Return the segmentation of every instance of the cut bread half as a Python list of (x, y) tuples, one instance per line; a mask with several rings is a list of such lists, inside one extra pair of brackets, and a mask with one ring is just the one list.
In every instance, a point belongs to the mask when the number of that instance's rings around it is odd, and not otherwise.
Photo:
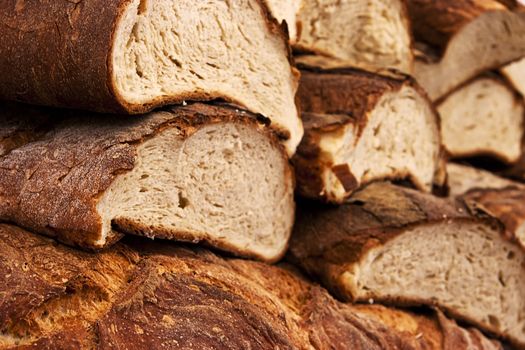
[[(10, 221), (68, 243), (89, 248), (102, 248), (119, 239), (122, 233), (132, 233), (149, 237), (205, 243), (237, 254), (272, 261), (284, 254), (294, 218), (293, 177), (286, 154), (271, 132), (251, 114), (231, 106), (192, 104), (184, 107), (175, 107), (146, 115), (140, 118), (112, 118), (90, 114), (75, 116), (48, 125), (48, 131), (35, 140), (31, 140), (0, 157), (0, 219)], [(57, 111), (42, 112), (52, 118), (64, 115)], [(19, 119), (25, 119), (24, 109), (19, 109)]]
[(503, 75), (522, 96), (525, 96), (525, 57), (519, 60), (512, 63), (501, 68), (500, 71)]
[(474, 156), (490, 156), (508, 164), (517, 162), (522, 152), (522, 141), (524, 134), (524, 121), (525, 111), (523, 98), (503, 81), (494, 77), (480, 77), (454, 91), (438, 104), (437, 108), (440, 114), (443, 144), (453, 158), (462, 158)]
[(345, 205), (337, 207), (321, 207), (306, 204), (299, 208), (290, 251), (291, 259), (302, 266), (306, 271), (322, 280), (324, 284), (343, 300), (366, 302), (372, 301), (401, 305), (436, 305), (455, 317), (508, 340), (520, 347), (525, 347), (525, 251), (507, 239), (500, 222), (485, 216), (479, 217), (460, 201), (456, 202), (385, 183), (375, 183), (354, 194)]
[(272, 120), (272, 126), (286, 142), (289, 153), (293, 153), (302, 136), (302, 129), (294, 101), (297, 84), (297, 72), (290, 65), (289, 48), (286, 37), (261, 0), (235, 0), (226, 2), (217, 0), (193, 1), (96, 0), (79, 2), (55, 1), (48, 0), (28, 4), (11, 1), (0, 15), (2, 41), (0, 45), (0, 98), (43, 105), (68, 107), (105, 112), (130, 113), (144, 113), (162, 105), (181, 103), (186, 100), (202, 100), (223, 99), (242, 106), (255, 113), (260, 113)]
[(98, 254), (90, 254), (58, 244), (52, 240), (33, 234), (11, 225), (0, 224), (0, 348), (5, 350), (54, 349), (104, 349), (111, 348), (143, 350), (164, 348), (203, 349), (334, 349), (373, 350), (397, 349), (410, 350), (488, 350), (501, 349), (500, 343), (488, 339), (475, 330), (461, 327), (438, 312), (430, 310), (416, 313), (373, 305), (354, 306), (337, 301), (322, 288), (306, 279), (290, 265), (273, 266), (253, 261), (219, 257), (210, 251), (154, 242), (148, 243), (134, 239), (127, 239)]
[(447, 163), (447, 178), (450, 197), (456, 197), (474, 189), (501, 189), (507, 187), (519, 187), (525, 189), (525, 185), (499, 176), (489, 171), (455, 163)]
[(413, 80), (401, 75), (378, 75), (354, 69), (340, 70), (303, 70), (298, 94), (305, 124), (305, 136), (293, 160), (297, 174), (298, 190), (301, 195), (312, 198), (320, 198), (330, 202), (341, 203), (354, 191), (362, 185), (378, 179), (410, 180), (418, 189), (431, 192), (433, 185), (442, 186), (445, 181), (438, 118), (426, 96)]
[(413, 56), (411, 46), (411, 37), (406, 6), (403, 0), (366, 0), (352, 1), (314, 0), (269, 0), (270, 7), (277, 18), (291, 20), (295, 17), (290, 10), (295, 9), (296, 28), (290, 29), (293, 47), (300, 54), (310, 53), (317, 54), (339, 60), (341, 66), (371, 67), (371, 69), (388, 68), (394, 68), (407, 73), (412, 73)]
[(414, 74), (419, 83), (426, 89), (432, 100), (438, 100), (462, 84), (485, 71), (498, 68), (520, 58), (525, 55), (525, 43), (522, 39), (525, 35), (525, 13), (521, 11), (508, 9), (498, 1), (466, 1), (444, 0), (440, 1), (420, 0), (409, 0), (409, 11), (411, 19), (414, 24), (414, 36), (423, 42), (439, 48), (441, 53), (435, 59), (427, 56), (415, 60)]

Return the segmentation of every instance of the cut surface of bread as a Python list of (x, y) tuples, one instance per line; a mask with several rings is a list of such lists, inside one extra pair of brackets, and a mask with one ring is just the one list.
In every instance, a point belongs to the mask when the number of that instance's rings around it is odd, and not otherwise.
[(394, 68), (407, 73), (411, 73), (413, 58), (411, 48), (411, 39), (408, 20), (404, 2), (399, 0), (368, 0), (358, 1), (304, 0), (297, 16), (298, 25), (300, 29), (295, 47), (303, 51), (316, 53), (340, 59), (348, 66), (369, 66), (375, 68)]
[(463, 165), (455, 163), (447, 163), (447, 182), (449, 189), (449, 196), (454, 197), (464, 194), (469, 191), (475, 189), (501, 189), (507, 187), (516, 187), (525, 189), (525, 185), (521, 183), (504, 178), (485, 170), (475, 168), (471, 166)]
[[(274, 260), (284, 253), (293, 222), (294, 213), (292, 173), (285, 153), (272, 134), (249, 113), (228, 105), (218, 106), (193, 104), (185, 107), (176, 107), (144, 116), (140, 119), (124, 119), (111, 122), (90, 114), (48, 125), (49, 131), (36, 140), (21, 145), (0, 158), (0, 193), (4, 199), (0, 207), (0, 217), (67, 242), (91, 248), (100, 248), (110, 244), (120, 237), (122, 232), (161, 238), (205, 243), (245, 256), (253, 256), (266, 260)], [(25, 118), (22, 108), (18, 118)]]
[(500, 71), (504, 76), (521, 95), (525, 97), (525, 57), (501, 68)]
[(341, 203), (361, 185), (379, 179), (409, 179), (418, 188), (425, 191), (431, 191), (434, 184), (441, 184), (440, 174), (442, 170), (440, 137), (438, 121), (430, 103), (424, 94), (411, 80), (377, 75), (357, 70), (332, 70), (321, 72), (303, 71), (299, 94), (306, 134), (294, 158), (296, 169), (299, 193), (311, 198), (323, 198), (331, 202)]
[(411, 190), (382, 183), (370, 185), (350, 198), (346, 205), (335, 208), (304, 207), (300, 209), (291, 244), (291, 257), (310, 273), (322, 279), (324, 284), (343, 299), (366, 302), (370, 300), (400, 305), (435, 305), (445, 310), (451, 315), (509, 340), (520, 347), (525, 346), (525, 252), (517, 245), (505, 238), (499, 222), (475, 217), (463, 203), (437, 198)]
[[(483, 72), (498, 68), (524, 56), (525, 52), (525, 43), (522, 39), (525, 35), (525, 13), (506, 10), (487, 11), (460, 25), (447, 42), (440, 57), (436, 60), (427, 58), (421, 59), (416, 59), (414, 67), (414, 75), (417, 80), (426, 90), (432, 100), (438, 100), (462, 84)], [(433, 16), (439, 16), (439, 13), (429, 10), (422, 21)], [(449, 23), (450, 28), (454, 28), (454, 23)], [(428, 3), (440, 3), (440, 0)]]
[(490, 156), (506, 163), (512, 163), (517, 162), (521, 154), (522, 142), (524, 131), (524, 120), (525, 112), (523, 98), (515, 93), (509, 86), (499, 79), (488, 77), (480, 77), (453, 92), (443, 101), (437, 105), (441, 118), (441, 125), (443, 144), (453, 158), (461, 158), (475, 156)]
[[(0, 82), (0, 98), (30, 103), (77, 108), (107, 112), (144, 113), (162, 105), (180, 103), (186, 100), (203, 100), (222, 99), (238, 104), (255, 113), (260, 113), (272, 120), (272, 125), (286, 141), (289, 152), (293, 153), (302, 136), (302, 129), (294, 101), (297, 84), (297, 72), (290, 66), (288, 44), (280, 27), (269, 15), (265, 5), (260, 0), (237, 0), (226, 2), (218, 0), (186, 1), (94, 0), (78, 4), (48, 0), (23, 6), (10, 0), (0, 17), (1, 23), (9, 23), (0, 29), (2, 58), (0, 64), (3, 73)], [(34, 23), (43, 13), (42, 27)]]
[(418, 313), (372, 305), (353, 306), (336, 301), (323, 289), (307, 280), (290, 265), (273, 266), (246, 260), (222, 258), (204, 249), (194, 249), (157, 242), (145, 242), (128, 238), (99, 254), (92, 254), (65, 247), (51, 240), (3, 223), (0, 228), (0, 349), (106, 349), (110, 348), (133, 349), (181, 348), (188, 349), (335, 349), (380, 350), (388, 349), (425, 350), (484, 350), (501, 349), (500, 343), (488, 339), (475, 330), (461, 327), (438, 312), (430, 310)]

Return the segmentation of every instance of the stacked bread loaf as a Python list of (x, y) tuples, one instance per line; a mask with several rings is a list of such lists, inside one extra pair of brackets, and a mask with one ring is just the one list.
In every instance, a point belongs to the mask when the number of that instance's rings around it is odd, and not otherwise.
[[(489, 1), (365, 0), (344, 1), (314, 0), (136, 0), (32, 1), (6, 0), (0, 7), (0, 223), (0, 349), (480, 349), (525, 348), (525, 185), (521, 170), (524, 108), (525, 44), (525, 11), (513, 1)], [(471, 164), (495, 168), (489, 157), (497, 159), (499, 174), (447, 161), (484, 156)]]

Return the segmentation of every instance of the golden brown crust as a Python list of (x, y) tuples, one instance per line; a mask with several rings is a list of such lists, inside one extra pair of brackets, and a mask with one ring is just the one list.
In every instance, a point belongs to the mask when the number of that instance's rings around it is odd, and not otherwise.
[(462, 28), (466, 24), (485, 12), (497, 10), (507, 10), (506, 6), (495, 0), (464, 0), (460, 1), (452, 0), (408, 0), (408, 7), (416, 40), (422, 41), (443, 49), (447, 44), (450, 38)]
[[(12, 125), (12, 119), (14, 115), (18, 123), (9, 132), (9, 137), (0, 138), (0, 147), (11, 150), (0, 157), (0, 220), (12, 222), (40, 233), (55, 237), (66, 243), (88, 248), (102, 248), (94, 243), (101, 238), (102, 223), (96, 209), (99, 196), (109, 187), (118, 174), (131, 170), (135, 165), (137, 155), (136, 150), (141, 143), (154, 136), (165, 128), (176, 128), (180, 130), (182, 139), (188, 137), (203, 125), (222, 122), (244, 123), (253, 125), (268, 136), (269, 140), (285, 154), (277, 139), (263, 124), (267, 120), (228, 105), (215, 106), (196, 103), (186, 106), (174, 107), (139, 118), (111, 118), (91, 113), (60, 111), (51, 109), (43, 110), (27, 109), (18, 105), (10, 105), (3, 110), (0, 119), (0, 125)], [(110, 245), (120, 238), (120, 234), (115, 232), (105, 244)]]
[[(104, 253), (90, 254), (75, 250), (9, 225), (1, 224), (0, 230), (0, 269), (0, 348), (38, 349), (116, 348), (150, 349), (154, 348), (221, 349), (225, 348), (290, 349), (433, 349), (434, 339), (442, 337), (434, 316), (421, 316), (380, 307), (371, 310), (338, 303), (323, 289), (309, 282), (290, 266), (275, 267), (245, 260), (225, 259), (203, 249), (190, 249), (170, 244), (133, 239), (119, 243)], [(418, 323), (414, 329), (407, 329), (386, 320), (394, 316)], [(421, 335), (417, 334), (424, 329), (430, 330)]]

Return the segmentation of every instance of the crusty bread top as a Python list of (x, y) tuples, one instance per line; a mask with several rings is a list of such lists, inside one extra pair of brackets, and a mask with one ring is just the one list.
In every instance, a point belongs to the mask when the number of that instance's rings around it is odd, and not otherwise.
[[(149, 349), (162, 347), (196, 349), (208, 348), (307, 349), (387, 349), (441, 349), (441, 345), (452, 341), (456, 349), (466, 349), (465, 342), (481, 337), (476, 331), (463, 329), (431, 310), (426, 316), (377, 306), (349, 306), (336, 301), (324, 290), (308, 281), (289, 265), (279, 267), (243, 260), (221, 258), (207, 250), (178, 247), (169, 243), (147, 242), (131, 239), (99, 254), (86, 253), (57, 244), (53, 240), (38, 236), (4, 223), (0, 228), (0, 267), (0, 322), (2, 329), (0, 348), (56, 348), (67, 349), (90, 348), (120, 348)], [(447, 324), (452, 329), (462, 332), (460, 337), (454, 337), (443, 326)], [(480, 346), (475, 349), (492, 349)]]

